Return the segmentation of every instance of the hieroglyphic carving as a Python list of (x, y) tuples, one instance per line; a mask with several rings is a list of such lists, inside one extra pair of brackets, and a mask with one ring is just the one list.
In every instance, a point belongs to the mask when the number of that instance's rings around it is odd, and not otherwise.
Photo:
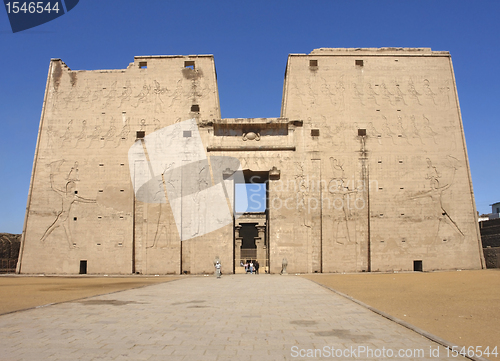
[(58, 145), (60, 138), (56, 129), (51, 125), (47, 126), (47, 149), (51, 149), (56, 147), (56, 143)]
[(353, 98), (359, 101), (361, 105), (365, 105), (363, 101), (363, 95), (364, 95), (362, 91), (360, 91), (356, 83), (352, 83), (353, 94)]
[(101, 127), (99, 124), (99, 120), (97, 117), (96, 122), (96, 124), (92, 133), (86, 138), (90, 139), (90, 141), (87, 147), (88, 148), (90, 148), (92, 144), (96, 141), (99, 142), (101, 137)]
[(397, 134), (396, 134), (391, 130), (388, 119), (383, 114), (382, 117), (384, 121), (382, 128), (383, 133), (384, 137), (389, 138), (391, 139), (393, 144), (397, 144), (396, 142)]
[(396, 105), (400, 105), (399, 104), (401, 101), (404, 105), (408, 105), (407, 104), (405, 100), (405, 95), (407, 95), (403, 93), (399, 85), (399, 84), (396, 83), (395, 86), (395, 92), (394, 101)]
[(117, 93), (116, 88), (117, 82), (115, 81), (111, 86), (111, 88), (106, 95), (104, 95), (105, 102), (104, 103), (104, 107), (109, 107), (111, 103), (115, 100), (116, 94)]
[(115, 136), (116, 132), (116, 128), (114, 124), (114, 118), (112, 117), (110, 121), (110, 126), (106, 133), (101, 137), (101, 148), (105, 147), (108, 141), (109, 141)]
[(78, 172), (79, 172), (78, 166), (78, 162), (76, 160), (74, 164), (71, 168), (66, 178), (66, 180), (71, 181), (80, 181), (79, 176)]
[(426, 97), (431, 99), (434, 104), (435, 105), (436, 105), (436, 101), (435, 98), (437, 94), (433, 92), (430, 86), (430, 82), (428, 79), (424, 79), (424, 93)]
[(118, 108), (120, 108), (122, 107), (124, 103), (129, 103), (131, 99), (132, 93), (132, 88), (130, 80), (128, 80), (127, 79), (126, 84), (123, 88), (122, 93), (117, 97), (120, 101)]
[(412, 79), (409, 79), (408, 83), (408, 87), (407, 89), (409, 97), (415, 99), (419, 105), (422, 105), (419, 98), (422, 94), (417, 91), (413, 82)]
[(370, 83), (366, 83), (366, 88), (367, 88), (365, 92), (366, 96), (366, 99), (369, 100), (373, 101), (376, 105), (379, 105), (377, 101), (377, 97), (379, 94), (373, 89), (371, 84)]
[(138, 106), (146, 103), (149, 102), (149, 97), (151, 89), (151, 86), (149, 86), (146, 84), (144, 84), (139, 94), (134, 97), (135, 98), (137, 99), (136, 104), (130, 104), (134, 107), (137, 108)]
[(71, 143), (71, 142), (73, 138), (72, 134), (72, 130), (73, 120), (68, 121), (68, 125), (65, 132), (61, 138), (61, 147), (63, 147), (67, 144), (64, 143)]
[(123, 124), (122, 129), (118, 135), (116, 145), (115, 147), (119, 147), (122, 143), (127, 141), (130, 133), (130, 128), (129, 119), (127, 118), (125, 118)]
[(425, 145), (425, 144), (420, 133), (420, 131), (417, 125), (415, 116), (411, 114), (410, 119), (411, 127), (411, 131), (410, 133), (412, 138), (420, 140), (421, 144)]
[(380, 94), (382, 98), (383, 99), (384, 99), (392, 105), (396, 104), (395, 103), (394, 94), (390, 92), (385, 83), (382, 82), (380, 85)]
[(444, 86), (439, 88), (440, 94), (447, 106), (448, 105), (450, 104), (450, 97), (451, 89), (452, 85), (450, 85), (450, 81), (447, 79), (445, 82)]
[(372, 122), (369, 122), (367, 128), (367, 133), (369, 136), (374, 138), (377, 139), (378, 143), (381, 144), (382, 144), (382, 133), (376, 129)]
[(430, 120), (423, 114), (424, 126), (423, 124), (422, 130), (426, 138), (432, 138), (433, 142), (436, 144), (438, 144), (436, 140), (436, 135), (437, 137), (438, 133), (434, 131), (430, 124)]
[(79, 144), (83, 142), (86, 142), (88, 137), (87, 134), (87, 124), (86, 120), (83, 120), (82, 123), (82, 127), (80, 132), (77, 136), (76, 139), (75, 148), (78, 147)]
[(162, 88), (157, 80), (154, 80), (154, 86), (153, 90), (154, 96), (154, 111), (155, 113), (159, 112), (163, 112), (162, 106), (161, 105), (163, 104), (162, 95), (168, 91), (169, 90), (165, 87)]
[(407, 144), (411, 145), (407, 134), (407, 130), (405, 128), (403, 124), (403, 120), (402, 116), (398, 115), (398, 120), (397, 124), (398, 132), (398, 138), (400, 139), (404, 139), (407, 143)]

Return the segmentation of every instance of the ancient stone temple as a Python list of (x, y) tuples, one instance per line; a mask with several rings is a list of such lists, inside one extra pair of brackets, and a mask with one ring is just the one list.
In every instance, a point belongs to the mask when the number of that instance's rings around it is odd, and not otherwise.
[[(308, 54), (290, 54), (286, 66), (281, 114), (279, 118), (245, 119), (221, 119), (214, 59), (212, 55), (184, 56), (138, 56), (126, 69), (85, 71), (71, 70), (60, 58), (50, 61), (17, 271), (21, 273), (94, 274), (191, 274), (214, 273), (214, 259), (221, 260), (223, 274), (241, 272), (241, 262), (258, 261), (261, 272), (280, 273), (285, 259), (288, 273), (397, 271), (484, 268), (484, 264), (466, 147), (450, 53), (422, 48), (340, 49), (320, 48)], [(238, 210), (238, 204), (250, 203), (253, 196), (261, 208)], [(258, 187), (260, 193), (251, 194), (249, 184)]]

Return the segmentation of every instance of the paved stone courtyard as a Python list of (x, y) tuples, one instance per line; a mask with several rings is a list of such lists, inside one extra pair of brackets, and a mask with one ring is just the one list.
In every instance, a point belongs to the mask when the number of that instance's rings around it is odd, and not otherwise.
[(0, 316), (0, 360), (163, 360), (246, 360), (369, 359), (436, 360), (443, 359), (461, 360), (461, 357), (448, 357), (446, 349), (412, 331), (382, 317), (310, 281), (299, 277), (272, 275), (227, 275), (218, 280), (214, 277), (187, 277), (176, 281), (8, 314)]

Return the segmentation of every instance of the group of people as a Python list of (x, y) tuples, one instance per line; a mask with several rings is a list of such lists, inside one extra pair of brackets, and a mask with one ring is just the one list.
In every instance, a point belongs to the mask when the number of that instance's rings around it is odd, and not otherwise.
[[(260, 273), (259, 272), (259, 268), (260, 266), (257, 260), (253, 261), (254, 260), (247, 260), (244, 264), (242, 260), (240, 263), (240, 266), (245, 268), (245, 273), (256, 274)], [(215, 273), (216, 278), (221, 278), (221, 264), (219, 258), (217, 257), (214, 261)]]
[(240, 264), (240, 266), (244, 266), (245, 268), (245, 273), (256, 274), (260, 273), (259, 272), (259, 265), (258, 261), (255, 261), (255, 262), (252, 260), (248, 261), (248, 259), (245, 263), (244, 265), (242, 261)]

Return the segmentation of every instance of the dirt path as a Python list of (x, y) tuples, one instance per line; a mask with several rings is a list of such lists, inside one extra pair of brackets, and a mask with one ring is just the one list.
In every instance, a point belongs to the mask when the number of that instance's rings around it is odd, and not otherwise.
[[(304, 275), (304, 277), (337, 290), (391, 315), (414, 325), (424, 330), (460, 346), (482, 346), (483, 351), (489, 345), (490, 352), (495, 346), (500, 355), (500, 269), (489, 270), (419, 273), (379, 274), (330, 274)], [(496, 360), (500, 358), (490, 354), (489, 359)]]
[(180, 278), (172, 276), (152, 277), (137, 276), (117, 277), (53, 277), (47, 276), (43, 277), (15, 276), (0, 276), (0, 314), (55, 303), (67, 301), (139, 287), (151, 284), (171, 281)]

